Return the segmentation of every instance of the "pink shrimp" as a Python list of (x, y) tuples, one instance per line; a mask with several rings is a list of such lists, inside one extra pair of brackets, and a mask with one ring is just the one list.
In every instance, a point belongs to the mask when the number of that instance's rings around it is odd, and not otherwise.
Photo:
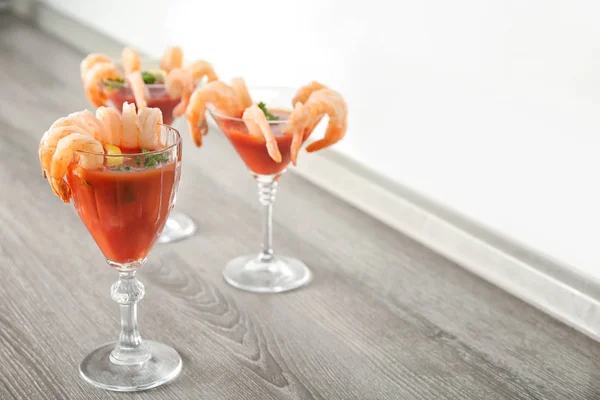
[(307, 146), (306, 151), (311, 152), (317, 151), (330, 146), (342, 139), (346, 133), (347, 127), (347, 104), (340, 94), (330, 89), (321, 89), (312, 93), (304, 105), (307, 120), (306, 121), (307, 129), (314, 129), (323, 116), (327, 114), (329, 119), (324, 138), (316, 141)]
[(104, 128), (102, 123), (88, 110), (84, 110), (82, 111), (76, 112), (69, 114), (66, 118), (67, 120), (80, 122), (88, 128), (85, 130), (92, 134), (95, 139), (101, 141), (105, 140), (106, 135), (106, 131)]
[(253, 102), (251, 97), (248, 91), (245, 81), (242, 77), (236, 77), (231, 79), (231, 86), (235, 93), (241, 106), (244, 110), (251, 106), (252, 106)]
[(96, 107), (105, 106), (107, 103), (108, 99), (101, 86), (102, 80), (111, 80), (120, 79), (122, 76), (114, 64), (110, 63), (97, 63), (86, 72), (84, 83), (84, 89), (88, 100)]
[(121, 117), (119, 113), (116, 109), (102, 106), (96, 110), (96, 117), (102, 124), (106, 133), (104, 143), (113, 145), (120, 146), (122, 138), (122, 124)]
[(202, 143), (202, 135), (206, 134), (208, 130), (208, 126), (206, 122), (206, 104), (212, 104), (219, 112), (228, 116), (239, 117), (243, 112), (235, 93), (231, 87), (221, 81), (213, 81), (193, 93), (186, 111), (186, 117), (191, 134), (197, 147), (200, 147)]
[(122, 125), (122, 133), (121, 142), (119, 146), (130, 149), (134, 149), (139, 147), (139, 129), (135, 104), (131, 103), (125, 102), (122, 107), (121, 119)]
[(141, 63), (139, 55), (137, 51), (129, 47), (125, 47), (121, 54), (121, 59), (123, 66), (123, 68), (126, 74), (140, 70), (141, 66)]
[(177, 46), (173, 46), (167, 48), (163, 54), (160, 64), (160, 68), (168, 73), (174, 69), (182, 67), (183, 63), (183, 52), (181, 48)]
[(189, 71), (192, 75), (194, 83), (201, 79), (205, 76), (207, 77), (207, 82), (210, 82), (218, 80), (218, 77), (215, 72), (211, 64), (204, 60), (200, 60), (192, 63), (186, 66), (185, 69)]
[(85, 81), (85, 77), (88, 71), (95, 65), (99, 63), (112, 63), (112, 60), (108, 56), (104, 54), (95, 53), (91, 53), (83, 59), (80, 64), (80, 71), (81, 77), (83, 84)]
[(297, 102), (306, 103), (311, 94), (316, 91), (328, 87), (316, 81), (313, 81), (308, 84), (300, 88), (297, 92), (292, 100), (292, 105), (295, 105)]
[(173, 110), (174, 117), (178, 117), (184, 114), (187, 107), (194, 88), (194, 84), (192, 74), (187, 70), (180, 68), (175, 68), (170, 71), (166, 78), (165, 83), (167, 92), (171, 98), (175, 99), (180, 98), (180, 102), (178, 104)]
[(68, 184), (64, 179), (68, 167), (71, 162), (75, 151), (83, 151), (91, 153), (96, 153), (97, 155), (88, 154), (82, 161), (82, 166), (87, 169), (94, 169), (103, 166), (103, 159), (104, 149), (101, 143), (95, 139), (87, 135), (80, 133), (72, 133), (59, 140), (52, 158), (50, 173), (50, 182), (53, 189), (58, 196), (66, 203), (70, 202), (71, 194), (71, 190)]
[(291, 160), (294, 166), (296, 164), (296, 160), (304, 138), (306, 117), (305, 116), (304, 108), (301, 102), (297, 102), (283, 130), (284, 134), (292, 134), (293, 136), (291, 144)]
[(105, 134), (105, 130), (100, 121), (95, 118), (88, 110), (69, 114), (67, 117), (57, 119), (45, 133), (40, 141), (38, 152), (43, 172), (45, 177), (49, 176), (51, 161), (56, 149), (58, 143), (62, 138), (74, 133), (81, 133), (97, 140), (102, 141)]
[(148, 94), (147, 92), (147, 88), (145, 84), (140, 70), (136, 70), (126, 74), (126, 78), (128, 83), (131, 90), (134, 95), (136, 105), (138, 109), (143, 109), (147, 107), (146, 98)]
[(278, 144), (264, 113), (257, 105), (252, 105), (244, 110), (243, 117), (242, 117), (247, 127), (250, 134), (254, 136), (264, 137), (267, 149), (269, 155), (275, 162), (279, 163), (282, 161), (282, 157), (278, 147)]
[(140, 147), (150, 150), (154, 150), (163, 147), (161, 141), (161, 127), (163, 120), (162, 112), (157, 108), (146, 108), (139, 111), (137, 120), (138, 130), (138, 142)]

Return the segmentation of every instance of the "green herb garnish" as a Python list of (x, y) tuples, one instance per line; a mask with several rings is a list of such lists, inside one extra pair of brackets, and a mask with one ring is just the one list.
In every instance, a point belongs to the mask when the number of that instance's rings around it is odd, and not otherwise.
[(153, 167), (157, 165), (157, 161), (154, 156), (147, 156), (144, 161), (144, 165), (147, 167)]
[(274, 115), (268, 111), (268, 110), (264, 102), (259, 102), (258, 105), (258, 107), (262, 110), (265, 115), (267, 119), (267, 120), (271, 121), (275, 120), (279, 120), (279, 117)]
[[(144, 165), (147, 167), (154, 167), (163, 162), (167, 162), (169, 161), (169, 157), (167, 153), (159, 153), (161, 154), (149, 155), (145, 156), (144, 161)], [(142, 150), (141, 148), (142, 153), (147, 153), (150, 151), (142, 147)]]
[(142, 77), (144, 81), (145, 84), (151, 84), (156, 83), (157, 79), (157, 76), (149, 72), (145, 71), (142, 72)]
[(133, 168), (132, 167), (128, 165), (123, 168), (127, 171), (129, 171)]
[(105, 80), (103, 81), (104, 85), (109, 88), (111, 89), (115, 89), (123, 87), (124, 83), (124, 79), (122, 78), (113, 78), (115, 79)]
[[(112, 79), (107, 79), (103, 81), (104, 84), (107, 88), (112, 89), (122, 88), (126, 82), (123, 78), (114, 78)], [(162, 76), (158, 76), (152, 73), (145, 71), (142, 72), (142, 77), (145, 84), (149, 84), (160, 83), (162, 80)]]

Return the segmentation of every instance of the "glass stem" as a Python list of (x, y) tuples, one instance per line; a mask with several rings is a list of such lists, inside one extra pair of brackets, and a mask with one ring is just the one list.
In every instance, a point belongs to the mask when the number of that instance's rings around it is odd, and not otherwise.
[(110, 359), (113, 363), (124, 365), (132, 365), (141, 363), (147, 361), (150, 357), (150, 353), (143, 343), (138, 329), (137, 320), (137, 302), (143, 298), (145, 291), (143, 284), (137, 280), (135, 270), (127, 270), (125, 271), (119, 271), (119, 279), (111, 288), (111, 298), (120, 304), (121, 324), (121, 331), (115, 349), (111, 352)]
[(263, 231), (262, 250), (258, 257), (261, 262), (269, 262), (273, 260), (274, 256), (272, 241), (272, 210), (276, 192), (277, 184), (274, 176), (257, 176), (259, 200), (263, 208)]

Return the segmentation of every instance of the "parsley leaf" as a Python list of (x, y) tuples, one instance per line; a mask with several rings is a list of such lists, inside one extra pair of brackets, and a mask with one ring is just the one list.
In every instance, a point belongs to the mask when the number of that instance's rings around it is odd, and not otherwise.
[(144, 161), (144, 165), (147, 167), (153, 167), (157, 165), (157, 162), (155, 157), (153, 156), (147, 156)]
[[(167, 152), (158, 154), (150, 155), (146, 155), (144, 159), (144, 165), (147, 167), (154, 167), (161, 163), (170, 161), (169, 160), (169, 156)], [(148, 150), (144, 148), (141, 149), (142, 153), (149, 153), (149, 150)], [(136, 158), (136, 163), (140, 164), (141, 160), (139, 163), (137, 159)]]
[(259, 102), (258, 105), (258, 107), (262, 110), (265, 115), (267, 119), (267, 120), (271, 121), (275, 120), (279, 120), (279, 117), (274, 115), (269, 112), (264, 102)]
[(157, 77), (153, 74), (149, 72), (145, 71), (142, 72), (142, 77), (143, 79), (145, 84), (151, 84), (156, 83), (157, 79)]

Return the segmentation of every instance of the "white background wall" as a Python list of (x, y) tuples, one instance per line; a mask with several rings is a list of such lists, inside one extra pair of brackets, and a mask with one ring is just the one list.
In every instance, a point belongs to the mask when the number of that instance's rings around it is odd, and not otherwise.
[(204, 58), (213, 63), (223, 80), (242, 74), (249, 84), (300, 85), (317, 78), (345, 94), (350, 108), (349, 133), (336, 149), (394, 180), (408, 186), (534, 248), (600, 277), (596, 230), (600, 220), (599, 162), (600, 100), (600, 2), (596, 0), (498, 0), (344, 1), (340, 0), (266, 1), (102, 0), (44, 0), (51, 5), (109, 35), (157, 57), (168, 44), (182, 45), (188, 59)]

